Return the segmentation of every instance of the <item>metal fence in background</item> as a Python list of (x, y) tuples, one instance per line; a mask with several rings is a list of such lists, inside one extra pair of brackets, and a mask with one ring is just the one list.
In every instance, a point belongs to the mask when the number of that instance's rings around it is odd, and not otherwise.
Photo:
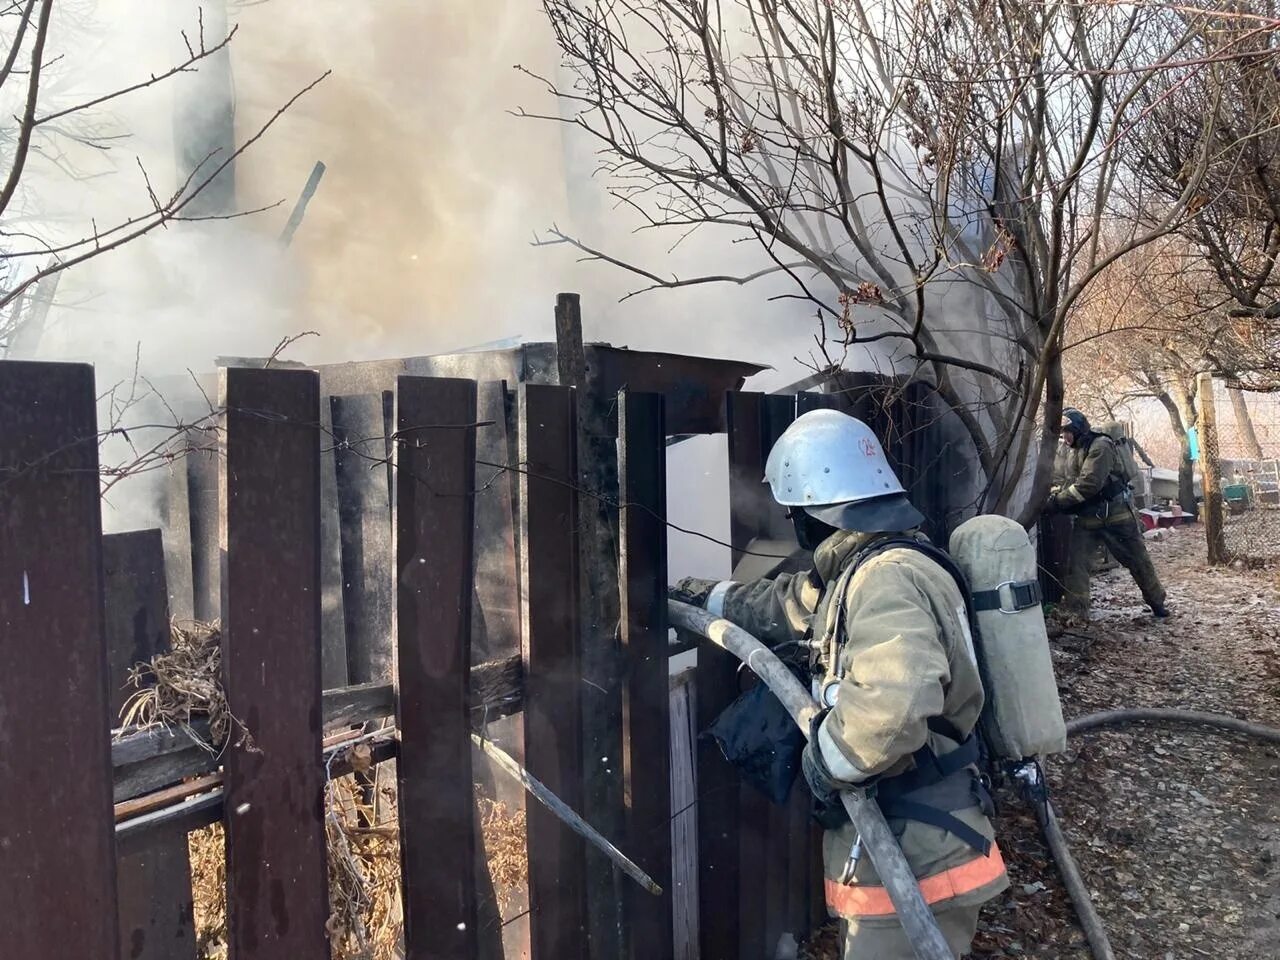
[[(1280, 560), (1280, 395), (1245, 392), (1233, 387), (1230, 381), (1202, 376), (1200, 385), (1202, 466), (1204, 472), (1207, 532), (1213, 552), (1215, 540), (1223, 561), (1240, 560), (1251, 563)], [(1220, 497), (1221, 513), (1219, 520), (1211, 503)]]

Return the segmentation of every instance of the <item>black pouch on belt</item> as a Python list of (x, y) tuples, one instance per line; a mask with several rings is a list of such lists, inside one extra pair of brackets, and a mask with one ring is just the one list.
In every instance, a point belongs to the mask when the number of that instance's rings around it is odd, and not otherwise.
[(805, 737), (780, 701), (764, 683), (757, 683), (728, 706), (702, 736), (714, 739), (725, 757), (738, 771), (741, 777), (777, 804), (784, 804), (800, 769)]

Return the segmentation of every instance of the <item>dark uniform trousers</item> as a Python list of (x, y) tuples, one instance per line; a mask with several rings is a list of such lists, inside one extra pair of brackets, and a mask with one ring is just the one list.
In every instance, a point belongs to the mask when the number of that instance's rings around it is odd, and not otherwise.
[(1090, 575), (1091, 560), (1100, 545), (1105, 545), (1115, 559), (1129, 571), (1148, 605), (1156, 609), (1164, 604), (1165, 592), (1146, 548), (1141, 525), (1136, 513), (1121, 497), (1104, 506), (1077, 516), (1074, 520), (1062, 607), (1064, 613), (1082, 617), (1087, 616), (1091, 598)]

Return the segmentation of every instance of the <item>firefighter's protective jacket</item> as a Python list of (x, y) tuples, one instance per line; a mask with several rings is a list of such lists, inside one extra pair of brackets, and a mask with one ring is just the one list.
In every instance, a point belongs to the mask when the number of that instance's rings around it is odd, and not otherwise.
[(1056, 494), (1060, 506), (1065, 512), (1077, 514), (1085, 526), (1097, 526), (1113, 523), (1134, 523), (1134, 515), (1124, 500), (1123, 494), (1128, 485), (1128, 471), (1114, 441), (1107, 435), (1094, 433), (1086, 443), (1072, 448), (1064, 466), (1061, 489)]
[(1057, 495), (1062, 508), (1069, 512), (1074, 509), (1106, 499), (1112, 499), (1125, 486), (1126, 472), (1114, 440), (1105, 434), (1093, 434), (1085, 448), (1073, 448), (1066, 467), (1066, 482)]
[[(953, 578), (921, 551), (897, 546), (872, 555), (860, 565), (839, 597), (835, 588), (843, 572), (863, 548), (882, 536), (840, 531), (815, 550), (813, 571), (720, 588), (709, 607), (771, 645), (802, 639), (809, 630), (829, 648), (825, 633), (838, 623), (845, 636), (840, 660), (843, 677), (837, 702), (819, 730), (819, 747), (833, 775), (853, 785), (900, 774), (913, 766), (912, 755), (927, 743), (938, 757), (954, 751), (958, 742), (929, 728), (939, 718), (964, 737), (976, 727), (984, 698), (963, 598)], [(997, 847), (985, 857), (947, 831), (912, 820), (890, 822), (928, 900), (937, 907), (975, 905), (993, 897), (1009, 885)], [(833, 914), (850, 918), (892, 917), (893, 909), (868, 857), (860, 858), (851, 885), (838, 882), (856, 836), (849, 825), (826, 833), (824, 847), (828, 906)], [(973, 807), (953, 810), (954, 816), (989, 839), (993, 836), (992, 826), (975, 799)], [(834, 615), (842, 602), (843, 619)]]

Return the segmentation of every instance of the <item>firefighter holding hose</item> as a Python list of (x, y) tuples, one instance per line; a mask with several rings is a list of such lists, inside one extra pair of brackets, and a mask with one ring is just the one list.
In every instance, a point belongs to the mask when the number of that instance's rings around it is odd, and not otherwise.
[(1094, 431), (1085, 415), (1072, 407), (1064, 410), (1059, 433), (1065, 453), (1055, 473), (1055, 485), (1045, 505), (1046, 513), (1065, 513), (1074, 517), (1061, 611), (1067, 616), (1087, 619), (1091, 601), (1090, 562), (1101, 543), (1129, 571), (1154, 617), (1160, 620), (1170, 616), (1165, 605), (1166, 593), (1145, 546), (1142, 528), (1133, 506), (1130, 479), (1124, 459), (1111, 437)]
[(839, 801), (840, 791), (871, 787), (955, 956), (969, 951), (981, 905), (1008, 887), (1008, 880), (990, 821), (991, 801), (978, 773), (979, 750), (975, 732), (985, 700), (963, 582), (948, 559), (917, 530), (924, 519), (911, 503), (870, 427), (834, 410), (816, 410), (799, 417), (778, 440), (768, 458), (765, 476), (778, 503), (788, 507), (800, 546), (813, 552), (812, 570), (746, 583), (683, 579), (671, 595), (731, 621), (768, 644), (805, 643), (814, 654), (816, 695), (827, 709), (818, 715), (801, 763), (822, 824), (828, 912), (842, 920), (845, 960), (911, 960), (914, 954), (870, 859), (865, 856)]

